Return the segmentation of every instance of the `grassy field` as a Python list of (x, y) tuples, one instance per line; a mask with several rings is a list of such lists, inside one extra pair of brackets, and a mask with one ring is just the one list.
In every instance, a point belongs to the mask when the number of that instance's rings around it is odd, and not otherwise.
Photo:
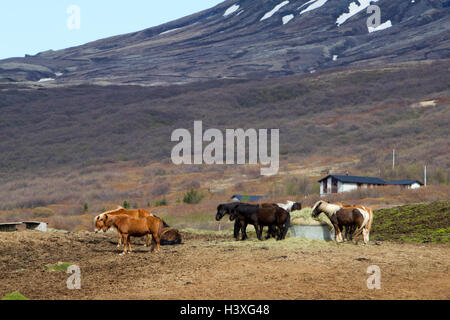
[(433, 242), (450, 243), (450, 201), (440, 201), (425, 204), (401, 206), (389, 209), (383, 209), (375, 211), (374, 216), (374, 220), (372, 232), (372, 239), (379, 240), (389, 240), (407, 242)]

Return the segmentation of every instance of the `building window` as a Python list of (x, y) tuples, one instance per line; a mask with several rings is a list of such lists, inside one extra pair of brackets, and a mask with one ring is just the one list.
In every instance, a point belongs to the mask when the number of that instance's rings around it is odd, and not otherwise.
[(327, 188), (328, 190), (327, 183), (328, 179), (324, 179), (326, 180), (323, 180), (323, 193), (328, 193), (328, 192)]

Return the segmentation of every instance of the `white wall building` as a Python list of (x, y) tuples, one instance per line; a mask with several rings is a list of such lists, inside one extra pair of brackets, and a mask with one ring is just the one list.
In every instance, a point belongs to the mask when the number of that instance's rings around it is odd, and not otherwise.
[(404, 187), (410, 189), (415, 189), (419, 188), (424, 184), (417, 180), (396, 180), (389, 182), (387, 182), (382, 179), (374, 177), (355, 176), (343, 175), (329, 175), (317, 181), (320, 183), (320, 195), (325, 196), (331, 194), (346, 192), (355, 190), (361, 188), (370, 188), (379, 186), (392, 185), (396, 185)]

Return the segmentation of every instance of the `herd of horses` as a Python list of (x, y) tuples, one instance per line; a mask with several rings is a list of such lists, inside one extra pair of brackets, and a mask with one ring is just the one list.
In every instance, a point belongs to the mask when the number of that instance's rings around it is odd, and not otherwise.
[[(130, 237), (146, 237), (145, 246), (151, 246), (151, 251), (160, 251), (160, 245), (169, 245), (180, 244), (182, 241), (180, 232), (168, 225), (159, 217), (144, 209), (129, 210), (122, 207), (102, 213), (94, 218), (94, 229), (96, 233), (101, 231), (105, 232), (112, 228), (116, 229), (118, 233), (118, 247), (124, 246), (121, 255), (132, 252)], [(217, 207), (216, 220), (220, 221), (225, 215), (229, 215), (230, 221), (234, 221), (234, 236), (238, 241), (240, 232), (242, 241), (248, 239), (246, 229), (249, 224), (254, 226), (258, 240), (263, 240), (263, 227), (268, 227), (266, 239), (273, 237), (279, 240), (284, 240), (290, 226), (290, 212), (302, 209), (302, 203), (289, 201), (285, 204), (279, 203), (250, 204), (248, 203), (236, 202), (221, 204)], [(365, 244), (369, 243), (369, 235), (373, 219), (373, 212), (370, 208), (363, 206), (345, 206), (339, 203), (331, 204), (325, 201), (319, 201), (312, 207), (312, 216), (316, 218), (319, 214), (324, 213), (328, 217), (334, 228), (336, 242), (352, 241), (362, 235)]]
[[(284, 240), (290, 225), (290, 212), (302, 209), (302, 204), (297, 202), (288, 201), (287, 204), (274, 203), (256, 204), (252, 204), (236, 202), (221, 204), (217, 207), (216, 221), (220, 221), (225, 215), (230, 215), (230, 221), (235, 221), (234, 230), (234, 237), (238, 240), (240, 230), (242, 234), (241, 240), (247, 240), (246, 228), (250, 224), (254, 226), (258, 239), (262, 240), (263, 227), (267, 226), (268, 230), (266, 238), (274, 237), (278, 240)], [(335, 204), (331, 204), (325, 201), (319, 201), (312, 207), (312, 216), (316, 219), (320, 213), (326, 214), (334, 228), (336, 242), (352, 241), (362, 235), (365, 244), (369, 243), (369, 235), (373, 219), (373, 210), (364, 206), (346, 206), (339, 203)], [(342, 235), (345, 230), (345, 237)]]

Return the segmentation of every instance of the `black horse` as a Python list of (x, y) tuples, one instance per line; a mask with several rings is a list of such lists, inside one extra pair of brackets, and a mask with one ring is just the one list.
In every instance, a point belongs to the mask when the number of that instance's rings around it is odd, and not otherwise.
[(242, 234), (242, 240), (247, 239), (246, 228), (248, 224), (252, 224), (255, 228), (259, 240), (262, 240), (262, 233), (264, 226), (269, 226), (269, 235), (274, 228), (278, 227), (277, 234), (277, 240), (281, 240), (285, 238), (287, 232), (290, 226), (290, 214), (285, 210), (274, 204), (263, 204), (259, 205), (245, 204), (241, 204), (231, 209), (231, 213), (230, 220), (237, 220), (240, 222)]
[[(248, 205), (247, 203), (235, 202), (231, 202), (233, 203), (221, 204), (217, 207), (216, 221), (219, 221), (227, 214), (231, 215), (234, 209), (238, 206), (244, 205)], [(242, 229), (241, 223), (239, 219), (235, 219), (234, 230), (233, 236), (237, 241), (239, 238), (239, 234)], [(270, 225), (266, 238), (267, 240), (271, 237), (277, 237), (279, 232), (278, 231), (276, 225)], [(247, 236), (245, 231), (242, 235), (242, 240), (246, 240)], [(244, 230), (246, 230), (247, 225), (245, 225)], [(231, 216), (230, 219), (231, 221)]]

